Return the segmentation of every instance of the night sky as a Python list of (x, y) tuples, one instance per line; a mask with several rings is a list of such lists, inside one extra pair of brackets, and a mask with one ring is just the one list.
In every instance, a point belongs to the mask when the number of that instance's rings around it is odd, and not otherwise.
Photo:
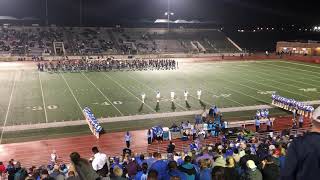
[[(171, 0), (171, 9), (175, 14), (172, 19), (178, 19), (207, 21), (214, 22), (218, 24), (241, 25), (261, 25), (300, 24), (313, 25), (320, 23), (320, 14), (314, 1), (308, 0), (299, 1), (287, 0), (195, 0)], [(133, 23), (137, 23), (148, 20), (152, 21), (158, 18), (165, 18), (164, 13), (167, 8), (167, 0), (82, 0), (83, 12), (83, 25), (101, 25), (105, 26), (124, 23), (128, 22)], [(0, 0), (0, 16), (13, 16), (18, 18), (27, 17), (35, 17), (41, 19), (44, 23), (45, 15), (45, 0)], [(49, 20), (51, 24), (64, 25), (79, 25), (79, 5), (81, 0), (48, 0), (48, 4)]]

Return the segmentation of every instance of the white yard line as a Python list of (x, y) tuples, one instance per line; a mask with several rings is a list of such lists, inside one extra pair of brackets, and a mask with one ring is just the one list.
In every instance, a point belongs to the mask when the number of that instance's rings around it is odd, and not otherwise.
[(83, 111), (83, 110), (79, 102), (75, 96), (73, 92), (73, 91), (64, 77), (62, 73), (59, 73), (62, 78), (66, 84), (69, 90), (77, 104), (81, 112)]
[(285, 63), (286, 63), (299, 65), (304, 66), (316, 68), (319, 68), (320, 70), (320, 66), (315, 66), (307, 64), (296, 63), (289, 61), (279, 61)]
[(48, 123), (48, 118), (47, 114), (46, 105), (44, 97), (43, 87), (42, 86), (42, 82), (40, 76), (40, 71), (38, 71), (39, 82), (40, 84), (41, 91), (43, 104), (45, 117), (46, 123)]
[[(288, 86), (291, 86), (299, 89), (296, 90), (302, 89), (300, 88), (304, 88), (302, 87), (296, 86), (294, 85), (281, 82), (270, 79), (257, 75), (254, 76), (257, 77), (261, 79), (266, 79), (266, 80), (274, 82)], [(301, 96), (307, 97), (308, 96), (298, 94), (291, 91), (285, 90), (285, 91), (289, 92), (293, 94), (293, 93), (298, 95)], [(236, 71), (239, 73), (246, 74), (244, 75), (250, 76), (250, 75), (241, 71)], [(279, 89), (283, 90), (283, 89), (275, 87), (275, 89)], [(258, 71), (254, 71), (252, 72), (258, 73)], [(263, 86), (269, 87), (271, 86), (265, 85)], [(256, 83), (258, 82), (250, 80), (253, 81), (252, 82)], [(261, 84), (261, 83), (257, 83), (259, 84)], [(320, 92), (315, 92), (318, 93)], [(244, 79), (243, 77), (242, 79)], [(249, 79), (248, 81), (250, 81)]]
[[(118, 82), (104, 72), (104, 75), (115, 83), (120, 87), (126, 91), (131, 95), (136, 98), (136, 99), (142, 103), (144, 102), (139, 98), (126, 88), (123, 86)], [(144, 103), (151, 111), (156, 112), (155, 110), (145, 103)]]
[[(225, 89), (236, 92), (237, 93), (241, 94), (256, 100), (259, 101), (265, 102), (265, 103), (269, 104), (269, 102), (267, 102), (261, 99), (259, 99), (255, 97), (249, 95), (240, 91), (230, 88), (224, 87)], [(230, 83), (246, 87), (252, 89), (256, 90), (257, 91), (262, 91), (260, 90), (255, 88), (249, 87), (251, 86), (244, 85), (240, 83), (236, 83), (232, 81), (224, 79), (224, 80), (229, 82)]]
[[(297, 69), (299, 68), (287, 67), (282, 66), (271, 64), (267, 64), (267, 65), (271, 66), (278, 67), (277, 69), (282, 70), (284, 69), (296, 70), (305, 72), (312, 73), (320, 74), (320, 73), (314, 72), (311, 71), (311, 72), (307, 70)], [(311, 76), (316, 78), (320, 78), (318, 75), (306, 74), (303, 75)], [(303, 73), (301, 72), (295, 72), (298, 73)], [(260, 62), (263, 64), (265, 64), (265, 63)], [(288, 71), (290, 70), (286, 70)]]
[[(245, 105), (230, 98), (225, 97), (224, 99), (228, 100), (237, 104), (241, 106), (245, 106)], [(205, 90), (206, 91), (207, 91), (212, 94), (215, 95), (217, 95), (215, 93), (210, 90), (207, 89), (202, 86), (201, 88)], [(185, 74), (187, 76), (189, 75), (184, 72), (182, 70), (181, 73)], [(207, 85), (205, 84), (204, 84), (205, 86)], [(212, 103), (207, 103), (210, 104)], [(204, 100), (203, 102), (205, 102)], [(201, 83), (201, 80), (200, 81)]]
[[(230, 98), (225, 97), (224, 99), (228, 100), (237, 104), (241, 106), (245, 106), (245, 105)], [(210, 90), (203, 87), (201, 88), (204, 89), (206, 91), (207, 91), (212, 94), (215, 95), (215, 93)], [(224, 88), (224, 87), (223, 86), (223, 88)]]
[[(226, 89), (227, 89), (227, 90), (235, 92), (239, 94), (241, 94), (256, 100), (259, 101), (266, 102), (264, 103), (268, 104), (270, 103), (263, 100), (257, 98), (249, 95), (240, 91), (236, 90), (232, 88), (228, 88), (225, 86), (222, 87)], [(240, 85), (248, 88), (253, 89), (257, 91), (261, 91), (261, 90), (254, 88), (253, 88), (249, 86), (244, 85), (239, 83), (236, 83), (232, 81), (225, 79), (223, 79), (215, 77), (216, 78), (219, 80), (224, 81), (229, 81), (229, 83)], [(201, 81), (209, 83), (207, 82), (209, 81), (204, 80)]]
[[(156, 92), (157, 91), (148, 85), (136, 79), (131, 76), (127, 76), (130, 78), (141, 84), (150, 89)], [(176, 102), (173, 104), (176, 104), (181, 108), (187, 111), (187, 109), (178, 103)]]
[[(99, 122), (102, 123), (121, 122), (126, 121), (132, 121), (148, 119), (161, 118), (175, 117), (182, 116), (193, 115), (198, 114), (202, 114), (204, 110), (194, 110), (196, 111), (191, 111), (173, 112), (165, 113), (147, 114), (141, 115), (125, 116), (106, 118), (99, 119)], [(84, 120), (78, 120), (76, 121), (63, 121), (57, 122), (41, 123), (37, 124), (19, 125), (7, 126), (3, 129), (7, 132), (16, 131), (35, 129), (40, 129), (71, 126), (75, 126), (84, 125), (88, 123)], [(220, 111), (225, 113), (228, 112), (233, 112), (246, 111), (262, 109), (272, 109), (277, 108), (269, 105), (268, 105), (258, 105), (254, 106), (249, 106), (235, 107), (223, 108), (219, 108)], [(304, 103), (312, 105), (319, 104), (320, 104), (320, 100), (316, 100), (314, 101), (305, 101)]]
[[(273, 87), (269, 85), (264, 84), (256, 82), (257, 81), (253, 81), (249, 79), (241, 78), (240, 76), (240, 78), (245, 80), (251, 82), (261, 85), (261, 86), (270, 87), (280, 90), (288, 92), (292, 94), (293, 94), (307, 98), (308, 98), (310, 97), (300, 94), (284, 89), (277, 87)], [(247, 86), (246, 87), (260, 91), (262, 90), (258, 90), (258, 89)], [(232, 82), (232, 81), (225, 79), (223, 80), (228, 81)], [(238, 84), (243, 86), (242, 84), (237, 82)]]
[[(267, 68), (272, 70), (273, 72), (275, 69), (280, 70), (275, 72), (282, 75), (288, 76), (288, 74), (284, 73), (281, 72), (282, 69), (272, 67), (264, 66), (264, 68), (268, 67)], [(318, 82), (320, 81), (317, 80), (309, 79), (305, 77), (301, 76), (302, 77), (297, 78), (303, 80), (307, 79), (311, 81)], [(308, 83), (297, 81), (304, 84), (306, 84)], [(259, 70), (267, 71), (269, 70), (261, 69)], [(299, 71), (298, 73), (300, 73)], [(293, 81), (292, 79), (291, 81)], [(308, 85), (310, 85), (309, 83)], [(314, 86), (313, 84), (312, 86)]]
[(123, 116), (123, 113), (115, 106), (103, 92), (89, 79), (85, 74), (81, 72), (81, 76), (82, 75), (95, 87), (106, 100), (118, 111), (121, 116)]
[(0, 140), (0, 144), (2, 144), (3, 135), (5, 130), (6, 124), (7, 122), (10, 109), (13, 95), (15, 87), (16, 81), (16, 76), (17, 72), (15, 72), (15, 74), (14, 78), (11, 92), (8, 105), (4, 121), (4, 123), (1, 129), (2, 129), (1, 132)]
[[(279, 76), (276, 78), (283, 79), (294, 82), (307, 85), (317, 87), (319, 87), (313, 84), (306, 83), (301, 81), (298, 81), (288, 78), (281, 76)], [(252, 72), (259, 73), (265, 75), (270, 76), (270, 74), (262, 72), (261, 73), (261, 69), (258, 70), (260, 71), (251, 70)], [(289, 75), (287, 74), (281, 73), (279, 72), (275, 72), (282, 75)], [(299, 87), (298, 86), (290, 85), (291, 84), (282, 83), (288, 85), (295, 87)], [(265, 78), (265, 79), (270, 80), (272, 79)], [(238, 67), (238, 69), (242, 69), (240, 68)], [(279, 83), (281, 83), (280, 81)], [(301, 88), (300, 86), (299, 88)], [(304, 88), (303, 86), (302, 88)]]

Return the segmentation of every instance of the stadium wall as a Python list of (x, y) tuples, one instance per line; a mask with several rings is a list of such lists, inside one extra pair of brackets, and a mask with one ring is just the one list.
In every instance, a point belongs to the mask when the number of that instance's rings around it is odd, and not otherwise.
[[(103, 55), (104, 57), (112, 57), (118, 59), (142, 58), (200, 58), (207, 57), (205, 58), (212, 57), (219, 57), (221, 58), (222, 56), (227, 57), (235, 57), (239, 59), (241, 55), (245, 55), (247, 54), (239, 53), (226, 53), (220, 54), (222, 53), (208, 54), (192, 54), (180, 53), (177, 53), (173, 54), (154, 54), (134, 55)], [(16, 61), (22, 58), (27, 61), (32, 61), (32, 56), (12, 56), (9, 54), (5, 55), (0, 55), (0, 61)], [(61, 60), (65, 58), (65, 56), (42, 56), (44, 60)], [(87, 56), (68, 56), (68, 59), (80, 59)], [(88, 57), (95, 58), (101, 57), (102, 55), (98, 56), (99, 55), (95, 56), (89, 56)]]
[[(281, 59), (291, 61), (297, 61), (311, 63), (315, 63), (320, 64), (320, 56), (314, 56), (292, 55), (278, 55), (272, 54), (267, 56), (264, 54), (255, 54), (233, 53), (228, 53), (220, 54), (222, 53), (210, 54), (184, 54), (157, 54), (135, 55), (130, 58), (146, 58), (144, 59), (153, 58), (153, 59), (160, 58), (180, 58), (192, 62), (196, 62), (219, 61), (227, 61), (232, 60), (230, 61), (244, 60), (242, 61), (249, 60), (274, 60)], [(4, 62), (17, 61), (22, 58), (26, 61), (33, 61), (31, 56), (12, 56), (9, 54), (0, 54), (0, 61)], [(60, 60), (64, 59), (64, 56), (43, 56), (44, 60)], [(118, 59), (130, 59), (129, 55), (109, 55), (103, 57), (112, 57)], [(68, 56), (69, 59), (80, 59), (84, 56)], [(97, 58), (100, 56), (89, 56), (92, 58)]]

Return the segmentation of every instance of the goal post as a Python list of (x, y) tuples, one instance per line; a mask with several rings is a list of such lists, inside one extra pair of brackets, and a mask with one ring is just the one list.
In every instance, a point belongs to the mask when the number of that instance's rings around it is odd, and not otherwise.
[(53, 42), (53, 46), (55, 55), (65, 55), (65, 51), (64, 44), (63, 42)]

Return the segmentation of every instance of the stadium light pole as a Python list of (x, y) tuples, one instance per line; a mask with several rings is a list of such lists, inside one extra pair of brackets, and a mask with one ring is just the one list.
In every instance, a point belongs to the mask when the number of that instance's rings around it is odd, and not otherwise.
[(49, 24), (48, 15), (48, 0), (45, 1), (45, 7), (46, 5), (45, 9), (46, 19), (46, 26), (50, 25)]
[(80, 0), (79, 3), (79, 23), (81, 27), (82, 25), (82, 0)]
[(170, 11), (170, 0), (168, 0), (167, 7), (167, 12), (165, 12), (166, 17), (167, 15), (167, 22), (168, 20), (167, 24), (168, 22), (167, 28), (169, 32), (170, 28), (170, 16), (173, 16), (174, 14), (174, 13)]

